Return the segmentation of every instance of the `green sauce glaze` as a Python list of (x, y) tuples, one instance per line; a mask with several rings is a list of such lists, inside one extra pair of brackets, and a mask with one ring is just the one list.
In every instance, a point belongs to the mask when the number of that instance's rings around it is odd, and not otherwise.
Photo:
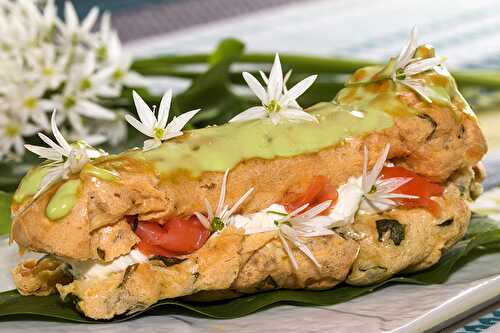
[(46, 208), (46, 216), (51, 220), (56, 220), (62, 218), (68, 214), (72, 209), (77, 199), (77, 193), (82, 181), (78, 179), (72, 179), (74, 180), (69, 180), (62, 184), (50, 200)]
[(90, 175), (106, 181), (116, 181), (120, 180), (120, 177), (118, 172), (105, 169), (91, 164), (88, 164), (82, 169), (81, 174), (88, 174)]
[[(422, 111), (413, 107), (404, 102), (399, 96), (409, 89), (401, 83), (395, 83), (390, 79), (392, 70), (395, 65), (395, 60), (393, 57), (385, 67), (379, 66), (374, 66), (362, 68), (356, 71), (347, 82), (347, 87), (341, 90), (336, 97), (335, 101), (342, 105), (347, 105), (365, 110), (381, 111), (394, 115), (417, 114)], [(442, 67), (412, 76), (412, 79), (417, 79), (422, 82), (425, 95), (429, 97), (433, 103), (452, 109), (459, 120), (463, 114), (475, 117), (474, 113), (459, 91), (456, 84), (455, 80), (447, 70)], [(434, 49), (427, 45), (422, 45), (417, 50), (415, 54), (415, 58), (422, 59), (434, 56)]]
[(386, 113), (369, 111), (363, 112), (333, 103), (320, 103), (307, 110), (318, 118), (319, 123), (311, 122), (295, 122), (283, 121), (276, 125), (272, 124), (269, 119), (225, 124), (186, 132), (183, 136), (175, 140), (168, 141), (158, 148), (147, 152), (137, 151), (129, 152), (128, 156), (148, 162), (152, 162), (157, 172), (164, 177), (180, 172), (188, 172), (191, 176), (196, 177), (207, 171), (223, 172), (228, 169), (232, 168), (242, 161), (253, 158), (272, 159), (278, 157), (289, 157), (302, 154), (313, 153), (338, 143), (345, 138), (384, 129), (393, 126), (392, 117)]
[[(269, 119), (227, 124), (188, 131), (181, 137), (165, 142), (159, 148), (145, 152), (138, 149), (99, 159), (87, 165), (82, 171), (82, 175), (86, 173), (107, 181), (118, 181), (121, 161), (127, 159), (150, 164), (161, 177), (173, 177), (177, 173), (186, 173), (195, 178), (208, 171), (221, 172), (232, 168), (242, 161), (254, 158), (271, 159), (278, 157), (288, 157), (317, 152), (340, 142), (346, 138), (385, 129), (393, 126), (393, 120), (389, 114), (372, 110), (365, 111), (329, 102), (317, 104), (307, 110), (318, 118), (319, 123), (302, 121), (298, 122), (283, 121), (274, 126)], [(54, 195), (46, 209), (47, 216), (51, 219), (61, 218), (70, 211), (75, 199), (76, 188), (75, 181), (68, 181)], [(35, 194), (43, 176), (39, 167), (26, 176), (16, 194), (18, 202), (22, 202), (26, 197)], [(108, 167), (102, 168), (101, 165), (112, 165), (112, 172)]]
[(15, 193), (13, 198), (16, 203), (21, 203), (29, 197), (35, 195), (38, 190), (40, 185), (43, 178), (48, 172), (49, 168), (43, 166), (39, 166), (30, 170), (26, 176), (22, 180), (18, 188)]

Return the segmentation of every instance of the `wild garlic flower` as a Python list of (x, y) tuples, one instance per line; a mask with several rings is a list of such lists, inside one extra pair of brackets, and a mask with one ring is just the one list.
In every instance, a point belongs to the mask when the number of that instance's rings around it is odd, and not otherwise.
[(107, 155), (104, 151), (96, 149), (83, 142), (77, 142), (71, 145), (66, 140), (61, 133), (58, 128), (56, 120), (56, 111), (54, 110), (51, 120), (51, 126), (52, 132), (57, 142), (55, 142), (43, 133), (39, 133), (39, 137), (50, 147), (37, 146), (25, 144), (26, 149), (34, 153), (49, 162), (43, 167), (48, 167), (49, 171), (43, 179), (39, 188), (34, 198), (36, 198), (54, 183), (61, 179), (67, 179), (71, 174), (78, 173), (90, 160)]
[[(0, 160), (5, 159), (16, 160), (24, 153), (24, 137), (32, 136), (38, 132), (38, 128), (34, 125), (29, 123), (23, 123), (15, 118), (11, 118), (3, 117), (0, 113), (0, 136), (3, 138), (0, 141)], [(10, 156), (4, 156), (4, 154), (10, 154)]]
[[(144, 85), (144, 78), (130, 70), (131, 58), (122, 49), (118, 36), (111, 26), (109, 14), (105, 13), (101, 21), (101, 29), (95, 30), (94, 26), (100, 18), (98, 8), (91, 9), (84, 19), (80, 21), (71, 1), (66, 1), (64, 9), (64, 19), (59, 18), (54, 0), (41, 1), (21, 0), (0, 0), (0, 50), (0, 113), (5, 123), (19, 124), (21, 128), (25, 126), (35, 126), (38, 131), (49, 132), (50, 126), (47, 113), (58, 108), (58, 123), (62, 131), (72, 137), (92, 137), (96, 135), (96, 129), (104, 124), (114, 124), (119, 121), (125, 124), (124, 117), (116, 117), (115, 112), (102, 105), (103, 98), (120, 96), (124, 86), (135, 87)], [(15, 145), (3, 144), (0, 147), (0, 162), (9, 159), (20, 159), (26, 152), (16, 149)], [(22, 141), (29, 137), (32, 131), (19, 131)], [(117, 140), (109, 140), (112, 134), (109, 130), (103, 132), (108, 142)], [(7, 139), (6, 132), (0, 130), (0, 142)]]
[(418, 197), (412, 195), (392, 193), (397, 189), (411, 180), (411, 178), (398, 177), (385, 179), (380, 176), (382, 170), (385, 164), (390, 148), (390, 144), (386, 144), (383, 152), (376, 162), (372, 169), (368, 173), (368, 165), (369, 159), (367, 146), (364, 147), (364, 152), (363, 173), (361, 178), (351, 177), (346, 184), (339, 187), (338, 192), (338, 200), (329, 215), (332, 220), (332, 226), (335, 227), (353, 223), (356, 213), (360, 210), (371, 213), (389, 210), (399, 205), (394, 199), (413, 199)]
[(418, 93), (423, 98), (428, 102), (432, 104), (432, 100), (426, 95), (424, 82), (422, 80), (411, 78), (415, 75), (432, 69), (443, 64), (446, 59), (445, 57), (433, 57), (419, 60), (414, 58), (417, 47), (417, 30), (415, 26), (411, 32), (410, 38), (399, 54), (391, 74), (391, 77), (394, 82), (398, 82), (404, 85)]
[(214, 211), (209, 201), (205, 198), (204, 202), (207, 212), (207, 216), (205, 216), (199, 212), (194, 213), (198, 219), (206, 228), (215, 232), (221, 230), (225, 227), (230, 224), (232, 216), (253, 192), (255, 188), (250, 188), (245, 194), (238, 199), (234, 205), (230, 208), (225, 202), (227, 187), (227, 181), (229, 172), (229, 168), (225, 173), (221, 185), (221, 189), (217, 206)]
[(304, 111), (295, 100), (301, 95), (313, 84), (318, 75), (313, 75), (306, 78), (298, 83), (289, 90), (286, 87), (286, 81), (283, 76), (279, 55), (277, 53), (269, 77), (269, 79), (261, 72), (264, 81), (267, 86), (266, 90), (259, 81), (254, 76), (247, 72), (243, 72), (243, 77), (251, 90), (261, 101), (262, 105), (249, 108), (231, 119), (229, 122), (239, 122), (251, 120), (269, 118), (273, 124), (277, 124), (284, 119), (292, 121), (308, 121), (317, 122), (317, 119), (312, 115)]
[(186, 112), (177, 117), (174, 117), (171, 122), (167, 124), (169, 116), (170, 107), (172, 98), (172, 90), (168, 90), (163, 96), (161, 100), (158, 112), (158, 117), (157, 119), (154, 113), (139, 95), (133, 90), (133, 98), (140, 121), (129, 115), (125, 115), (125, 118), (128, 123), (145, 135), (152, 138), (144, 142), (143, 150), (146, 151), (159, 147), (163, 141), (183, 135), (182, 128), (201, 110), (199, 109)]
[(290, 259), (293, 267), (296, 269), (298, 268), (298, 263), (288, 242), (290, 242), (307, 256), (317, 267), (321, 267), (320, 263), (316, 259), (312, 252), (303, 241), (298, 237), (315, 237), (335, 234), (331, 229), (331, 219), (327, 216), (320, 216), (321, 213), (330, 207), (332, 202), (330, 200), (319, 204), (304, 212), (308, 208), (308, 204), (302, 206), (291, 212), (285, 216), (275, 221), (278, 230), (278, 234), (283, 247)]
[(380, 174), (383, 168), (390, 149), (390, 144), (387, 143), (382, 154), (378, 159), (370, 172), (368, 172), (368, 162), (369, 158), (368, 154), (368, 150), (366, 146), (364, 148), (364, 158), (362, 182), (361, 187), (363, 191), (363, 198), (361, 202), (361, 208), (362, 210), (375, 212), (385, 211), (400, 205), (392, 199), (414, 199), (418, 197), (412, 195), (393, 193), (395, 190), (412, 180), (412, 178), (402, 177), (397, 177), (385, 179), (381, 178)]

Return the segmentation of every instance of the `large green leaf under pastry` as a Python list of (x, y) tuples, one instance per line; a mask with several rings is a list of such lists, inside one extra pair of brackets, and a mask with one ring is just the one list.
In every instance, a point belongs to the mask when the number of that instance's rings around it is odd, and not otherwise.
[[(471, 221), (471, 225), (465, 238), (443, 256), (438, 264), (427, 270), (415, 274), (398, 276), (376, 285), (365, 287), (358, 287), (343, 285), (329, 290), (319, 291), (293, 290), (280, 290), (256, 294), (225, 301), (209, 303), (195, 303), (176, 300), (164, 300), (157, 303), (145, 311), (126, 316), (117, 317), (114, 321), (123, 321), (155, 309), (161, 309), (162, 313), (177, 312), (181, 309), (211, 318), (234, 318), (244, 316), (262, 309), (281, 304), (308, 305), (332, 305), (344, 302), (365, 294), (372, 292), (388, 284), (403, 283), (425, 285), (445, 282), (461, 261), (475, 258), (480, 252), (472, 251), (478, 249), (490, 249), (489, 253), (494, 252), (500, 252), (500, 223), (487, 217), (474, 214)], [(63, 303), (57, 295), (43, 297), (29, 296), (21, 296), (16, 290), (0, 293), (0, 320), (16, 320), (25, 319), (27, 315), (31, 315), (49, 320), (56, 320), (60, 319), (74, 322), (97, 323), (102, 322), (85, 318), (79, 314), (71, 303)]]

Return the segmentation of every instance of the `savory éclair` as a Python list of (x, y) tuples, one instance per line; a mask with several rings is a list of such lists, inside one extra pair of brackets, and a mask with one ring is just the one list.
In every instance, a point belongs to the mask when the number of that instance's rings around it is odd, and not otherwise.
[(355, 72), (332, 102), (319, 103), (303, 111), (294, 99), (314, 81), (314, 76), (287, 91), (278, 57), (269, 77), (262, 76), (268, 87), (267, 91), (248, 72), (243, 76), (264, 105), (246, 111), (228, 124), (181, 133), (182, 125), (170, 136), (165, 116), (169, 94), (158, 118), (149, 118), (144, 102), (136, 95), (136, 106), (143, 109), (141, 119), (130, 122), (151, 138), (142, 149), (134, 149), (118, 155), (106, 155), (78, 143), (70, 146), (54, 133), (62, 147), (82, 153), (84, 158), (67, 164), (66, 172), (48, 180), (52, 164), (44, 164), (32, 170), (23, 180), (14, 196), (12, 238), (21, 248), (49, 255), (39, 260), (20, 263), (12, 272), (21, 294), (46, 295), (57, 291), (64, 298), (71, 294), (79, 310), (90, 318), (103, 319), (144, 309), (161, 299), (185, 296), (198, 300), (212, 300), (279, 288), (327, 289), (343, 281), (356, 285), (365, 285), (384, 280), (397, 273), (421, 270), (436, 263), (444, 251), (463, 237), (471, 216), (467, 203), (479, 194), (484, 173), (479, 162), (488, 149), (474, 114), (457, 89), (455, 82), (431, 47), (425, 45), (417, 48), (414, 35), (398, 57), (391, 59), (387, 65), (362, 68)]

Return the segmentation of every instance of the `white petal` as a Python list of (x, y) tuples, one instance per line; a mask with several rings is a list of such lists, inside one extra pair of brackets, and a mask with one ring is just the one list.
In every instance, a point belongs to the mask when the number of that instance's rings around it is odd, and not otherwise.
[(284, 88), (285, 93), (286, 91), (286, 85), (292, 74), (293, 70), (291, 69), (285, 74), (284, 79), (283, 86)]
[(282, 69), (278, 53), (277, 55), (276, 53), (274, 62), (270, 73), (268, 86), (267, 88), (267, 92), (269, 100), (278, 100), (281, 95), (283, 91), (283, 76)]
[(51, 148), (36, 146), (27, 144), (23, 146), (28, 150), (32, 152), (42, 158), (55, 161), (62, 161), (62, 154), (58, 151)]
[(214, 218), (214, 212), (212, 206), (211, 206), (209, 201), (205, 198), (204, 200), (204, 204), (206, 208), (209, 221), (212, 221)]
[(201, 109), (196, 109), (198, 110), (194, 110), (187, 112), (186, 112), (177, 117), (173, 117), (175, 118), (168, 124), (167, 128), (167, 132), (180, 132), (184, 127), (200, 110)]
[(300, 242), (296, 243), (295, 244), (319, 269), (321, 266), (317, 260), (314, 255), (311, 251), (304, 243)]
[(315, 122), (317, 123), (318, 121), (316, 117), (304, 111), (295, 109), (286, 109), (286, 110), (278, 112), (279, 115), (283, 118), (285, 118), (291, 120), (302, 120), (306, 121)]
[(163, 137), (162, 136), (162, 141), (166, 141), (176, 137), (182, 136), (183, 134), (183, 132), (181, 131), (177, 132), (169, 132), (165, 133)]
[(286, 237), (289, 240), (300, 250), (318, 267), (320, 267), (320, 265), (310, 250), (303, 242), (298, 239), (298, 233), (290, 227), (287, 225), (281, 225), (280, 229)]
[(327, 200), (327, 201), (321, 203), (311, 208), (305, 212), (297, 216), (293, 219), (293, 222), (297, 221), (298, 222), (304, 222), (308, 221), (314, 217), (315, 217), (327, 209), (331, 206), (332, 202), (331, 200)]
[(294, 256), (292, 251), (289, 246), (286, 239), (282, 236), (281, 232), (278, 234), (282, 244), (283, 248), (289, 257), (292, 265), (295, 269), (298, 269), (298, 265), (296, 260)]
[(70, 1), (66, 1), (65, 4), (65, 21), (68, 27), (68, 28), (73, 29), (77, 26), (78, 26), (78, 22), (79, 22), (77, 14), (73, 5)]
[[(113, 66), (109, 66), (104, 68), (97, 71), (98, 72), (93, 75), (93, 80), (95, 85), (101, 85), (101, 86), (106, 83), (108, 83), (106, 81), (110, 80), (111, 77), (116, 70), (117, 69)], [(99, 88), (98, 94), (99, 92), (99, 95), (103, 95)]]
[(128, 87), (143, 87), (147, 85), (149, 81), (143, 76), (135, 72), (131, 71), (127, 72), (127, 73), (122, 80), (123, 84)]
[[(92, 135), (87, 135), (82, 138), (85, 142), (92, 146), (96, 146), (102, 144), (108, 140), (108, 137), (104, 135), (98, 134), (94, 134)], [(88, 156), (91, 158), (92, 158), (90, 155)]]
[(69, 124), (73, 127), (76, 132), (77, 137), (78, 136), (85, 135), (87, 131), (86, 130), (83, 125), (80, 115), (76, 112), (70, 112), (66, 115), (69, 120)]
[(408, 177), (395, 177), (391, 178), (383, 179), (378, 179), (375, 185), (376, 187), (377, 192), (388, 193), (395, 191), (398, 188), (412, 180), (414, 178)]
[(420, 197), (418, 196), (406, 194), (394, 193), (375, 193), (369, 195), (369, 198), (375, 198), (372, 200), (383, 199), (399, 198), (408, 199), (416, 199)]
[(91, 30), (97, 19), (99, 12), (98, 8), (94, 6), (95, 7), (92, 7), (83, 21), (81, 26), (84, 31), (88, 31), (87, 32)]
[(100, 31), (101, 35), (102, 35), (105, 37), (109, 36), (111, 29), (111, 14), (107, 11), (102, 14), (101, 18)]
[(116, 119), (116, 114), (112, 111), (92, 102), (84, 100), (79, 100), (75, 106), (75, 111), (80, 114), (89, 118), (95, 119), (108, 120), (112, 120)]
[(215, 212), (215, 216), (219, 216), (220, 218), (220, 215), (223, 209), (223, 207), (225, 200), (226, 191), (228, 174), (229, 174), (229, 170), (228, 168), (225, 172), (222, 180), (220, 194), (218, 204)]
[(160, 145), (161, 147), (161, 141), (156, 139), (150, 139), (145, 141), (143, 147), (143, 151), (148, 151), (159, 147)]
[(269, 101), (268, 95), (265, 90), (263, 86), (260, 83), (254, 76), (247, 72), (243, 72), (242, 74), (244, 79), (249, 87), (252, 91), (262, 102), (262, 103), (267, 104)]
[(433, 58), (429, 58), (417, 61), (410, 64), (404, 69), (404, 74), (405, 72), (406, 76), (411, 76), (425, 71), (430, 70), (439, 65), (443, 64), (446, 59), (445, 57), (431, 57)]
[(153, 112), (140, 96), (137, 92), (133, 91), (133, 97), (137, 112), (142, 123), (148, 128), (153, 129), (156, 122), (156, 119)]
[(252, 187), (237, 201), (229, 211), (227, 216), (231, 216), (243, 203), (252, 193), (254, 190), (254, 188)]
[(396, 62), (395, 70), (402, 68), (403, 68), (410, 62), (414, 55), (416, 50), (417, 44), (417, 29), (418, 28), (414, 27), (411, 32), (410, 37), (406, 45), (404, 46), (399, 55)]
[(268, 117), (268, 113), (265, 107), (259, 106), (255, 106), (257, 107), (252, 107), (242, 112), (231, 119), (230, 118), (229, 123), (234, 122), (242, 122), (246, 121), (259, 119), (263, 119)]
[(295, 100), (300, 96), (314, 83), (317, 78), (317, 75), (311, 75), (298, 83), (294, 86), (282, 97), (281, 102), (286, 105), (289, 101), (293, 101)]
[[(61, 153), (67, 157), (72, 149), (60, 132), (57, 125), (56, 116), (56, 111), (54, 110), (52, 114), (51, 121), (51, 128), (54, 136), (59, 145), (59, 146), (65, 151)], [(52, 146), (52, 147), (56, 149), (56, 147)], [(45, 141), (49, 144), (50, 146), (49, 142)], [(51, 142), (53, 141), (49, 139)]]
[(378, 178), (386, 160), (387, 159), (390, 148), (390, 144), (386, 144), (383, 151), (381, 155), (377, 160), (374, 166), (367, 176), (366, 181), (363, 188), (364, 192), (367, 193), (371, 190), (377, 179)]
[(127, 114), (125, 117), (126, 121), (132, 126), (145, 135), (151, 137), (153, 137), (153, 133), (152, 133), (151, 129), (145, 127), (142, 123), (132, 116)]
[(210, 221), (205, 216), (198, 212), (195, 212), (194, 214), (198, 219), (203, 226), (207, 229), (210, 229)]
[(33, 198), (35, 199), (53, 184), (63, 177), (64, 172), (65, 174), (65, 169), (64, 165), (60, 164), (53, 164), (55, 165), (51, 167), (51, 169), (45, 176), (42, 180), (39, 188), (37, 192), (34, 196)]
[(368, 164), (369, 160), (368, 149), (366, 145), (364, 145), (363, 150), (363, 165), (362, 180), (362, 184), (361, 186), (364, 192), (366, 193), (371, 189), (367, 187), (368, 168)]
[(425, 93), (425, 88), (423, 83), (418, 80), (408, 79), (404, 79), (406, 80), (399, 80), (397, 81), (411, 89), (420, 95), (423, 99), (429, 103), (432, 103), (432, 101)]
[(96, 61), (95, 56), (93, 53), (89, 53), (86, 57), (82, 67), (81, 68), (81, 69), (83, 76), (89, 77), (94, 72), (96, 65)]
[(37, 125), (42, 129), (44, 130), (48, 130), (50, 128), (49, 123), (45, 115), (45, 113), (39, 111), (35, 111), (35, 113), (33, 113), (31, 118), (32, 118)]
[(360, 205), (360, 209), (362, 212), (371, 213), (378, 213), (392, 209), (398, 205), (397, 203), (389, 199), (382, 199), (380, 198), (375, 200), (367, 198), (364, 198)]
[(267, 86), (269, 82), (269, 80), (265, 73), (261, 70), (259, 70), (259, 73), (262, 79)]
[(161, 100), (158, 113), (158, 122), (157, 126), (162, 129), (166, 127), (168, 120), (170, 108), (172, 97), (172, 91), (170, 88), (169, 90), (165, 92)]

